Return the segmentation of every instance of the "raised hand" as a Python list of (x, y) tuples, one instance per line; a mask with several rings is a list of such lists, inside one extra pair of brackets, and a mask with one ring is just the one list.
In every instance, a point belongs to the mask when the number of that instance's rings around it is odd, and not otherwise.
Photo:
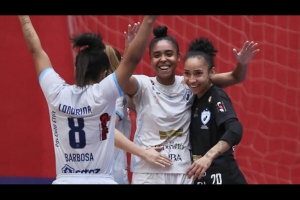
[(152, 20), (156, 20), (158, 17), (158, 15), (147, 15), (149, 16), (145, 16)]
[(254, 41), (248, 42), (250, 41), (246, 41), (244, 44), (244, 45), (240, 51), (238, 52), (234, 47), (233, 51), (235, 58), (236, 59), (238, 63), (245, 65), (249, 63), (255, 54), (257, 54), (260, 50), (256, 48), (258, 44), (253, 42)]
[(128, 47), (133, 40), (136, 35), (138, 31), (140, 26), (140, 22), (137, 22), (137, 24), (136, 22), (132, 28), (130, 23), (128, 26), (128, 32), (125, 31), (124, 33), (125, 39), (125, 48), (129, 48)]
[(163, 167), (164, 167), (172, 165), (172, 161), (166, 156), (160, 153), (159, 153), (162, 149), (164, 147), (154, 147), (152, 148), (147, 148), (146, 153), (147, 151), (147, 155), (145, 156), (145, 160), (150, 163)]

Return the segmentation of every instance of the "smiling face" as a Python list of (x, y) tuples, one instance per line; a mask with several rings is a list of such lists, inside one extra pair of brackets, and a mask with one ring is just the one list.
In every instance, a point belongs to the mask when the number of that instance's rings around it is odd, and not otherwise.
[(197, 95), (199, 99), (201, 97), (202, 97), (204, 93), (208, 90), (211, 85), (210, 77), (214, 75), (214, 69), (213, 67), (210, 71), (209, 69), (209, 65), (206, 61), (203, 56), (198, 56), (196, 57), (191, 57), (187, 59), (184, 63), (184, 80), (192, 92), (192, 93)]
[(175, 79), (175, 73), (177, 66), (178, 63), (180, 59), (180, 55), (178, 55), (177, 50), (174, 45), (170, 41), (166, 40), (160, 40), (154, 45), (150, 54), (151, 56), (151, 63), (152, 67), (156, 73), (158, 82), (165, 85), (170, 85), (174, 83)]

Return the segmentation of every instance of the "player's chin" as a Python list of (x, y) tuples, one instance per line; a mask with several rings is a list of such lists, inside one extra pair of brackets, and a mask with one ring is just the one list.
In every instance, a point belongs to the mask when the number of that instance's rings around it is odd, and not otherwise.
[(197, 87), (189, 87), (192, 93), (196, 95), (196, 94), (200, 93), (201, 89), (199, 86)]

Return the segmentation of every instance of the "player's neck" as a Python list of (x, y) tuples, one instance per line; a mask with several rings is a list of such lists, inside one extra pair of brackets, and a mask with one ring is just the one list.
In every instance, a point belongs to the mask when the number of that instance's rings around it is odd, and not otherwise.
[(158, 82), (159, 83), (162, 85), (167, 85), (165, 86), (173, 85), (175, 82), (175, 76), (173, 76), (169, 78), (161, 78), (157, 76), (156, 75), (156, 79)]
[(203, 98), (203, 94), (204, 96), (205, 94), (210, 88), (213, 84), (212, 83), (208, 85), (205, 89), (198, 93), (197, 92), (197, 97), (199, 100), (202, 96)]

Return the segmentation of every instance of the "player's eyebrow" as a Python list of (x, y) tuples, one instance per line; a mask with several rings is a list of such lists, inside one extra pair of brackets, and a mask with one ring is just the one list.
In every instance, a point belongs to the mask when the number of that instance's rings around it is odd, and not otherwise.
[(162, 52), (167, 53), (173, 53), (174, 51), (170, 49), (166, 50), (160, 51), (155, 51), (151, 54), (158, 54)]

